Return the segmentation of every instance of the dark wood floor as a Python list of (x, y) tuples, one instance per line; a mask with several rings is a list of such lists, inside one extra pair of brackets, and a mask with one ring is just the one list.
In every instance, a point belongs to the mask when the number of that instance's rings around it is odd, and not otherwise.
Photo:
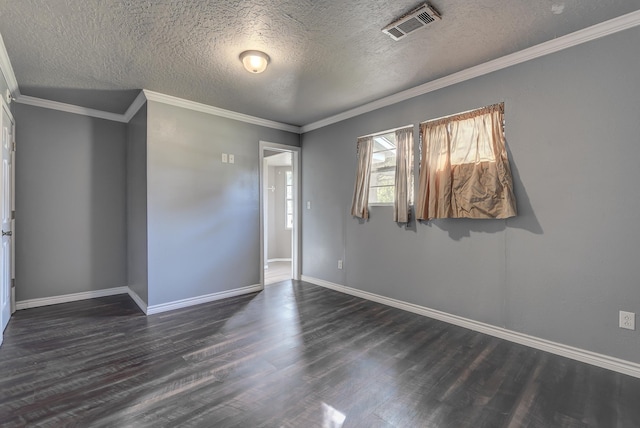
[(125, 295), (26, 310), (16, 313), (5, 333), (5, 341), (0, 351), (0, 426), (163, 427), (331, 427), (359, 427), (640, 427), (640, 380), (508, 342), (451, 325), (300, 282), (287, 281), (268, 287), (263, 292), (145, 317)]

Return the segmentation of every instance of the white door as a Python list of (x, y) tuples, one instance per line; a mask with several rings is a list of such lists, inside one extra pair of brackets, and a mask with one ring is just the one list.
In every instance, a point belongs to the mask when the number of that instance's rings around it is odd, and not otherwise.
[(0, 324), (2, 333), (10, 320), (11, 312), (12, 250), (12, 154), (14, 126), (13, 119), (7, 105), (3, 101), (2, 106), (1, 126), (2, 138), (1, 146), (2, 154), (0, 176), (0, 217), (2, 232), (0, 247), (1, 251), (0, 256)]

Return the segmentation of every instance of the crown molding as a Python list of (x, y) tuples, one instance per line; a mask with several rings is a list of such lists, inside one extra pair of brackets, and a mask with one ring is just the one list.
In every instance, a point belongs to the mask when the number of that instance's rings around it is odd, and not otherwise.
[(467, 69), (395, 94), (380, 99), (312, 123), (302, 126), (301, 133), (305, 133), (314, 130), (388, 106), (456, 84), (531, 60), (616, 33), (640, 25), (640, 10), (639, 10), (592, 26), (569, 34), (502, 57)]
[(6, 81), (9, 89), (13, 97), (17, 98), (20, 94), (16, 77), (9, 58), (3, 38), (0, 33), (0, 70)]
[(278, 122), (260, 118), (224, 109), (167, 95), (151, 91), (145, 89), (143, 92), (148, 100), (162, 103), (196, 111), (216, 116), (223, 117), (247, 123), (299, 134), (301, 133), (301, 128), (297, 126)]
[(141, 90), (137, 97), (136, 97), (123, 116), (124, 121), (127, 123), (135, 116), (142, 106), (146, 103), (147, 99), (145, 95), (143, 90)]
[(0, 69), (6, 80), (13, 97), (20, 103), (78, 114), (109, 120), (127, 123), (144, 104), (145, 99), (252, 124), (299, 134), (305, 133), (425, 94), (534, 59), (635, 27), (640, 25), (640, 10), (592, 26), (575, 32), (467, 69), (404, 91), (394, 94), (301, 127), (260, 118), (143, 89), (124, 114), (118, 114), (27, 96), (20, 94), (17, 81), (1, 35), (0, 36)]
[(20, 95), (16, 100), (16, 102), (23, 104), (50, 109), (98, 118), (125, 123), (127, 122), (124, 115), (93, 109), (82, 107), (75, 105), (58, 102), (24, 95)]

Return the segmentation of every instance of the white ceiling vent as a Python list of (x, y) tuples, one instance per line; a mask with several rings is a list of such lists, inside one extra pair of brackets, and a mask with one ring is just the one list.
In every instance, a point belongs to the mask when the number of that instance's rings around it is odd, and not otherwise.
[(423, 28), (441, 18), (437, 11), (429, 5), (425, 3), (395, 21), (384, 28), (382, 32), (388, 35), (393, 39), (397, 41), (403, 38), (407, 35), (419, 29)]

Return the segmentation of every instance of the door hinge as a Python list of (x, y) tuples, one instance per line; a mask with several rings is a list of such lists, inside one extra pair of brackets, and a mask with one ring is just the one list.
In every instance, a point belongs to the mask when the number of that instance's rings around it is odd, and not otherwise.
[(11, 287), (14, 288), (15, 288), (15, 278), (12, 278), (11, 281)]
[(15, 218), (16, 212), (14, 209), (11, 213), (11, 219), (14, 220)]
[(14, 140), (12, 143), (12, 151), (14, 151), (15, 153), (16, 149), (16, 143)]

